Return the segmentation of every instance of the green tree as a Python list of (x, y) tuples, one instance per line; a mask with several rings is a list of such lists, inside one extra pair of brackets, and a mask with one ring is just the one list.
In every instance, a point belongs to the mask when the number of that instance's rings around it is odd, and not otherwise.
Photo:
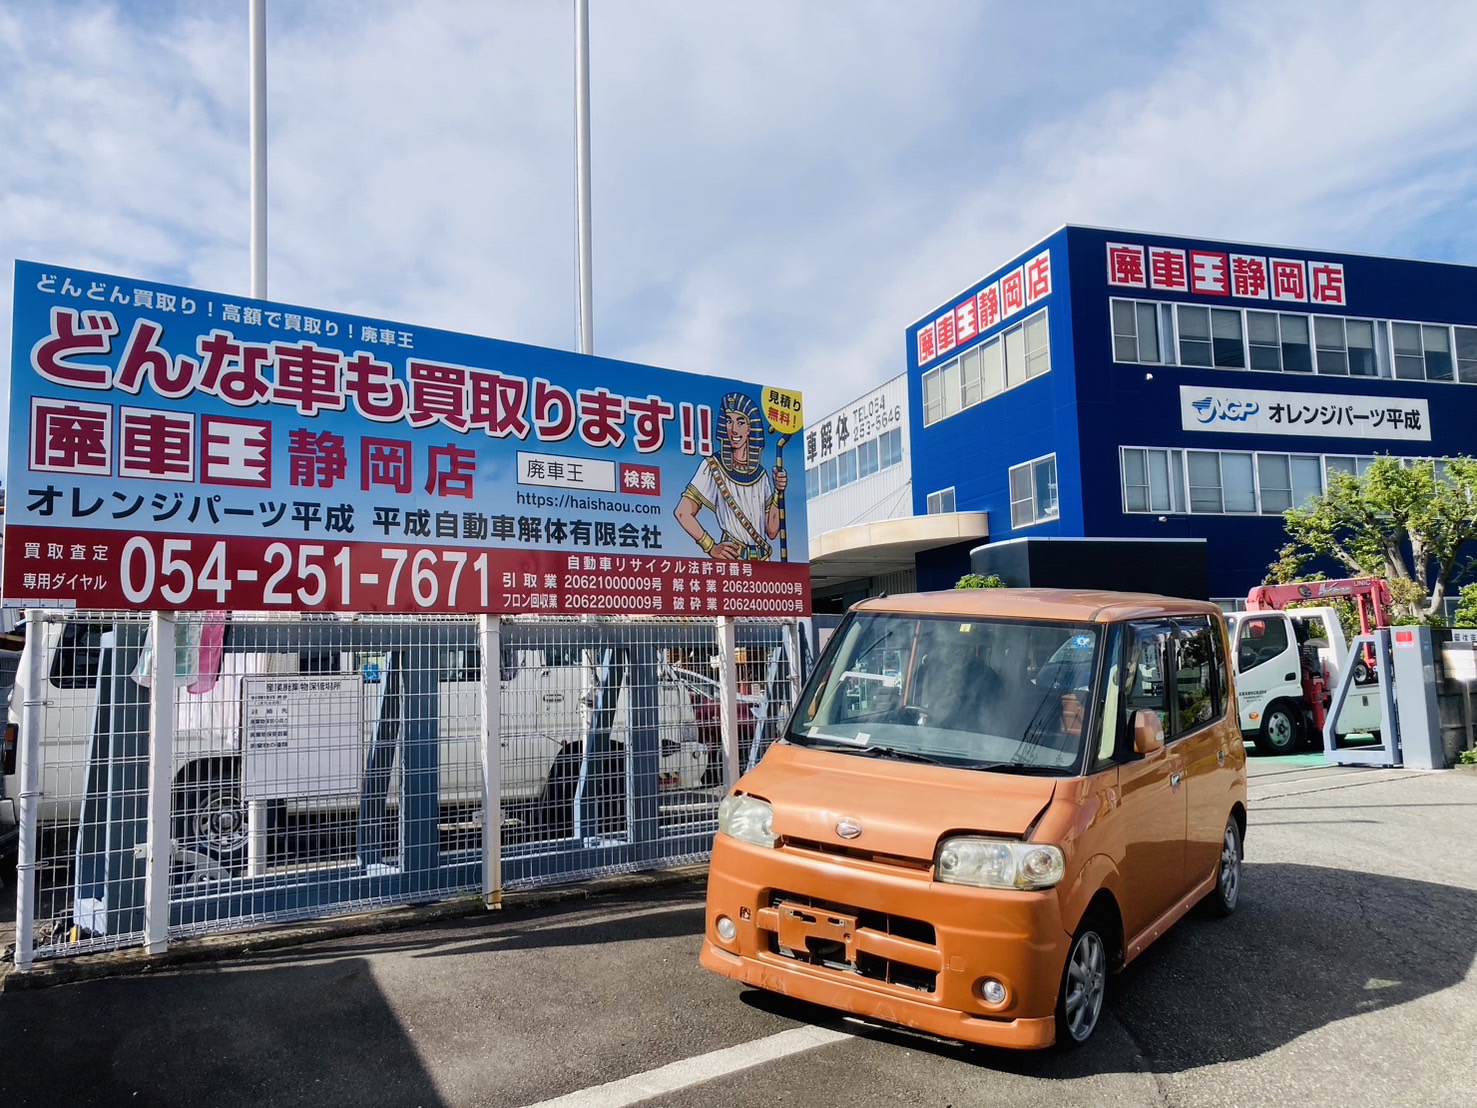
[(1464, 628), (1477, 628), (1477, 584), (1470, 584), (1463, 587), (1459, 592), (1460, 600), (1453, 619), (1453, 626)]
[(1465, 544), (1477, 536), (1477, 459), (1462, 457), (1442, 460), (1440, 474), (1434, 461), (1404, 462), (1386, 455), (1376, 459), (1363, 475), (1332, 474), (1325, 492), (1303, 507), (1283, 513), (1290, 542), (1268, 572), (1282, 580), (1315, 555), (1334, 559), (1351, 575), (1382, 576), (1389, 580), (1398, 607), (1408, 616), (1438, 615)]

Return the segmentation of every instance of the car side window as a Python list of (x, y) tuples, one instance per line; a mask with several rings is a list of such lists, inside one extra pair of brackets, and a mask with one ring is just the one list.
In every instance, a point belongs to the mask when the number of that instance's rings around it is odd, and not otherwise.
[(1168, 649), (1174, 626), (1168, 621), (1143, 621), (1130, 624), (1126, 630), (1120, 675), (1122, 712), (1121, 740), (1131, 749), (1133, 729), (1132, 721), (1137, 711), (1145, 709), (1155, 711), (1163, 724), (1167, 740), (1171, 736), (1170, 709), (1164, 676), (1167, 671)]
[(1238, 640), (1238, 671), (1244, 671), (1267, 662), (1281, 655), (1289, 647), (1285, 620), (1274, 614), (1263, 617), (1253, 614), (1242, 618)]
[(1177, 737), (1224, 715), (1224, 678), (1217, 675), (1219, 637), (1209, 617), (1181, 617), (1175, 621), (1175, 631), (1171, 642), (1174, 664), (1174, 718), (1169, 737)]
[(101, 657), (101, 637), (110, 628), (106, 624), (68, 620), (64, 627), (53, 657), (49, 675), (50, 682), (59, 689), (91, 688), (96, 686)]

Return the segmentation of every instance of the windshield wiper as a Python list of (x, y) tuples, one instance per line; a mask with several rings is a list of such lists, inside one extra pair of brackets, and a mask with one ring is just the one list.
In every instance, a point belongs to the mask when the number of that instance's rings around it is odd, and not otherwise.
[(889, 758), (935, 765), (953, 764), (918, 752), (889, 746), (868, 745), (863, 747), (847, 748), (848, 752), (870, 757)]
[(1070, 773), (1071, 766), (1048, 765), (1037, 763), (1011, 761), (1009, 762), (992, 762), (979, 763), (970, 767), (982, 771), (1004, 771), (1017, 772), (1025, 774), (1064, 775)]

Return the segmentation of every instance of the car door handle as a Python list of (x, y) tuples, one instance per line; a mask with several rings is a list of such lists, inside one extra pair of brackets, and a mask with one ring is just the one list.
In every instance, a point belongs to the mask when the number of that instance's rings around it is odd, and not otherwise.
[(1297, 673), (1289, 673), (1284, 676), (1284, 681), (1291, 682), (1297, 680)]
[(1177, 787), (1181, 784), (1182, 778), (1182, 773), (1175, 773), (1171, 775), (1170, 782), (1172, 787)]
[(1217, 757), (1218, 765), (1223, 766), (1226, 758), (1226, 752), (1220, 749), (1217, 753)]

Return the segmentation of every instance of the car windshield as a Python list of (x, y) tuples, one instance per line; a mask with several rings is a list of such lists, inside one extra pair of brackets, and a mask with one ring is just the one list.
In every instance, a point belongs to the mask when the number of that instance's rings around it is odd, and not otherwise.
[(787, 738), (795, 744), (962, 767), (1017, 772), (1070, 772), (1078, 764), (1092, 717), (1094, 676), (1098, 671), (1100, 628), (1092, 624), (925, 617), (855, 612), (835, 635), (791, 719)]

